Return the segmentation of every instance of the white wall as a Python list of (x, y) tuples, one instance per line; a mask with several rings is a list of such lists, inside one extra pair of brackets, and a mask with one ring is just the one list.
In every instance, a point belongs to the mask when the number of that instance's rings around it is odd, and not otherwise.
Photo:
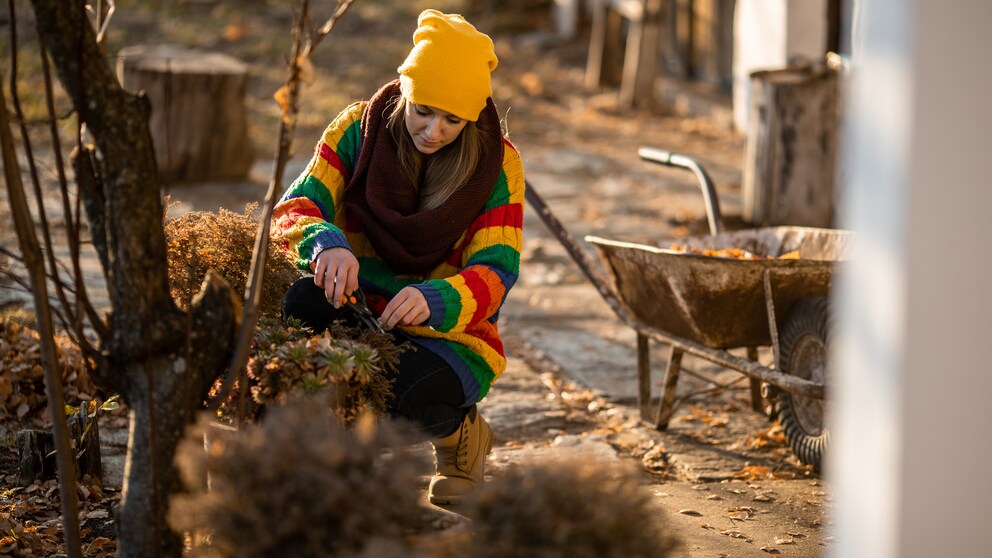
[(826, 52), (827, 36), (827, 0), (736, 0), (734, 17), (733, 104), (735, 129), (742, 133), (746, 130), (749, 115), (751, 90), (749, 74), (757, 70), (781, 68), (786, 65), (790, 57), (801, 56), (813, 59), (821, 59)]
[(850, 79), (845, 159), (850, 181), (843, 185), (842, 225), (859, 231), (859, 245), (850, 275), (843, 281), (835, 301), (839, 312), (832, 409), (835, 435), (827, 473), (837, 498), (834, 517), (837, 540), (830, 556), (885, 558), (991, 555), (988, 519), (992, 489), (986, 478), (992, 458), (992, 221), (992, 101), (991, 36), (983, 29), (992, 18), (992, 3), (966, 0), (873, 0), (856, 2), (858, 27), (854, 31), (854, 70)]

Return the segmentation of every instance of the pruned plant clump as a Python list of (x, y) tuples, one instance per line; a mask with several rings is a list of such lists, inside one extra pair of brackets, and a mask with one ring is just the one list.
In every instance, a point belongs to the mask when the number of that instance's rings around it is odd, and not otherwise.
[(495, 558), (519, 555), (520, 549), (526, 549), (526, 555), (533, 558), (640, 558), (668, 556), (676, 544), (676, 539), (666, 532), (658, 520), (659, 512), (646, 492), (641, 488), (633, 471), (615, 470), (594, 461), (575, 460), (538, 463), (510, 468), (488, 484), (468, 514), (474, 518), (475, 538), (469, 556), (476, 558)]
[[(221, 417), (256, 421), (266, 407), (282, 404), (294, 396), (332, 395), (331, 402), (341, 421), (347, 424), (366, 413), (380, 415), (384, 413), (391, 395), (387, 371), (397, 363), (399, 353), (406, 347), (394, 345), (392, 337), (341, 325), (317, 335), (294, 320), (283, 321), (262, 317), (256, 331), (253, 354), (249, 359), (246, 376), (220, 408)], [(215, 393), (220, 387), (219, 380), (214, 387)]]
[[(202, 543), (193, 548), (192, 556), (255, 558), (275, 556), (317, 557), (336, 556), (411, 555), (409, 534), (421, 527), (423, 515), (417, 487), (429, 465), (410, 453), (399, 430), (388, 423), (378, 424), (368, 415), (348, 429), (315, 399), (307, 399), (271, 409), (260, 422), (237, 431), (214, 429), (204, 442), (205, 421), (184, 440), (178, 452), (178, 462), (189, 492), (173, 499), (169, 519), (175, 529), (189, 532)], [(209, 477), (209, 490), (201, 480)]]
[[(198, 291), (208, 269), (212, 269), (223, 277), (236, 293), (244, 293), (247, 282), (258, 223), (253, 213), (255, 205), (248, 205), (242, 215), (222, 208), (217, 213), (196, 211), (166, 220), (164, 225), (167, 243), (169, 280), (172, 296), (183, 309), (187, 308)], [(260, 302), (261, 315), (277, 316), (285, 290), (301, 275), (287, 253), (270, 239)]]

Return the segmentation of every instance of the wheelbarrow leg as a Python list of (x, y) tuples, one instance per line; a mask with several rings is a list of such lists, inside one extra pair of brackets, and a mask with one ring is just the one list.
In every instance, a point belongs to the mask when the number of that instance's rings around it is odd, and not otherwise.
[(651, 388), (650, 365), (649, 340), (648, 337), (638, 332), (637, 335), (637, 362), (638, 384), (638, 405), (642, 420), (649, 421), (651, 418), (650, 414), (651, 410)]
[(673, 344), (671, 351), (665, 373), (663, 391), (657, 414), (655, 426), (657, 430), (666, 430), (671, 417), (674, 411), (674, 407), (678, 378), (680, 373), (683, 351)]
[[(765, 413), (764, 402), (761, 393), (761, 381), (753, 377), (750, 377), (750, 392), (752, 409), (763, 414)], [(748, 359), (754, 362), (758, 362), (758, 352), (757, 347), (747, 347), (747, 355)]]

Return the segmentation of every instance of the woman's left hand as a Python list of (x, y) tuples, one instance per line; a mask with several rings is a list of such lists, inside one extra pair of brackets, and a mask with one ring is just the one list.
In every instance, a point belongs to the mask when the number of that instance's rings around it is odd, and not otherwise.
[(384, 327), (390, 328), (400, 325), (408, 326), (421, 324), (430, 318), (430, 308), (422, 292), (414, 287), (408, 286), (399, 291), (389, 302), (383, 310), (380, 321)]

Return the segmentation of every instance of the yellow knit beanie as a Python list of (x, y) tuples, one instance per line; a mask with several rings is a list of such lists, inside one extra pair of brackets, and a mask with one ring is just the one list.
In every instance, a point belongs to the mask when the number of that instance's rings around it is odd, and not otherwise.
[(422, 12), (418, 19), (418, 27), (413, 36), (414, 46), (407, 58), (399, 68), (401, 88), (408, 100), (416, 104), (438, 108), (468, 121), (476, 121), (491, 95), (490, 73), (495, 69), (498, 63), (492, 40), (458, 14), (444, 14), (436, 10), (429, 9)]

